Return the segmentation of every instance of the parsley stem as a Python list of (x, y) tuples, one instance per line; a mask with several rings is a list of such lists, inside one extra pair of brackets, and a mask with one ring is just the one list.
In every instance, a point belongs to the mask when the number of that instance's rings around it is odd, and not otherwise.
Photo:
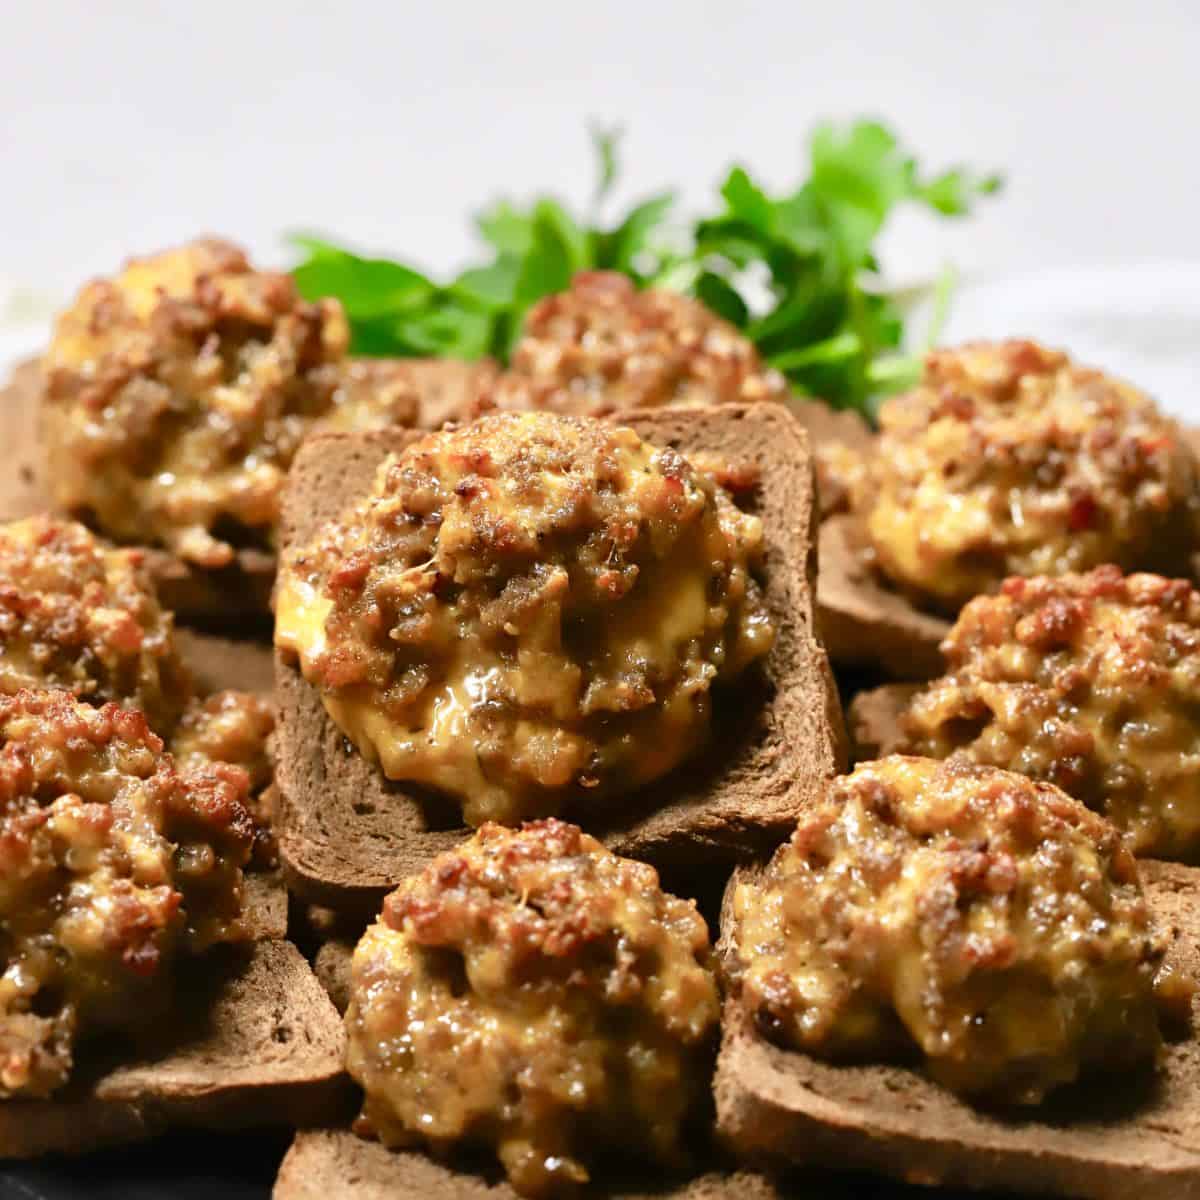
[(780, 371), (787, 372), (801, 368), (844, 360), (861, 353), (861, 340), (857, 334), (846, 330), (827, 339), (801, 348), (780, 353), (770, 358), (770, 364)]
[(928, 351), (938, 344), (948, 316), (951, 301), (959, 281), (958, 273), (953, 264), (948, 263), (943, 268), (934, 286), (931, 316), (922, 344), (922, 351)]

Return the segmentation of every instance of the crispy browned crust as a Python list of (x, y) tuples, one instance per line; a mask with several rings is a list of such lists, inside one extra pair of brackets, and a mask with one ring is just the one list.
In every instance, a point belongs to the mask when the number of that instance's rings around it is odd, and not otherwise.
[[(1200, 1035), (1170, 1044), (1158, 1077), (1096, 1080), (1051, 1100), (1030, 1117), (1004, 1117), (973, 1107), (911, 1069), (892, 1066), (836, 1066), (773, 1045), (757, 1035), (736, 997), (728, 999), (715, 1085), (719, 1132), (736, 1152), (752, 1161), (838, 1166), (852, 1163), (905, 1181), (1117, 1200), (1200, 1196)], [(1147, 895), (1159, 918), (1175, 932), (1168, 958), (1189, 973), (1200, 967), (1200, 870), (1146, 861), (1140, 865)], [(741, 870), (727, 888), (727, 905)], [(727, 932), (717, 949), (728, 954)]]
[[(518, 1200), (518, 1195), (507, 1182), (495, 1182), (481, 1174), (430, 1158), (418, 1152), (390, 1151), (376, 1142), (367, 1142), (345, 1129), (299, 1132), (281, 1165), (273, 1192), (273, 1200), (327, 1200), (334, 1196), (352, 1200)], [(797, 1193), (773, 1183), (766, 1176), (745, 1170), (725, 1172), (713, 1171), (679, 1182), (649, 1178), (643, 1183), (615, 1187), (604, 1192), (614, 1200), (769, 1200)]]
[(10, 1101), (0, 1105), (0, 1158), (31, 1158), (49, 1153), (79, 1153), (103, 1146), (147, 1139), (177, 1125), (218, 1130), (293, 1125), (304, 1127), (337, 1119), (347, 1111), (347, 1086), (342, 1071), (344, 1033), (339, 1016), (296, 949), (285, 941), (261, 941), (247, 953), (215, 956), (202, 960), (180, 984), (181, 1002), (162, 1045), (77, 1082), (62, 1098), (48, 1101)]
[(852, 758), (856, 763), (883, 757), (900, 750), (902, 741), (900, 719), (911, 698), (920, 688), (915, 684), (887, 684), (874, 689), (859, 692), (852, 700), (847, 711), (847, 724), (850, 737)]
[[(715, 728), (724, 732), (700, 760), (647, 789), (637, 810), (622, 809), (608, 828), (591, 823), (589, 830), (613, 850), (669, 868), (717, 871), (779, 842), (793, 823), (795, 812), (844, 761), (842, 719), (825, 654), (815, 635), (813, 605), (815, 508), (807, 437), (783, 406), (759, 404), (635, 413), (623, 419), (645, 439), (689, 452), (721, 453), (734, 462), (755, 464), (760, 472), (759, 509), (764, 519), (767, 547), (766, 600), (779, 630), (766, 670), (769, 686), (754, 683), (717, 701)], [(281, 858), (291, 886), (314, 903), (374, 912), (382, 895), (436, 854), (468, 836), (446, 807), (385, 780), (378, 769), (351, 750), (291, 658), (276, 654), (278, 826)], [(320, 523), (339, 514), (369, 488), (379, 462), (417, 435), (394, 431), (312, 438), (297, 458), (283, 502), (282, 545), (306, 543)]]
[[(167, 552), (153, 549), (147, 551), (147, 566), (163, 606), (175, 612), (181, 620), (226, 627), (266, 622), (275, 570), (274, 555), (255, 549), (239, 550), (234, 565), (216, 571), (200, 569)], [(51, 507), (41, 482), (42, 457), (38, 441), (38, 409), (40, 401), (41, 378), (38, 360), (31, 360), (17, 366), (7, 387), (0, 392), (0, 433), (11, 464), (0, 477), (0, 520), (7, 521), (48, 511)]]
[(820, 627), (830, 658), (836, 665), (872, 668), (894, 678), (917, 680), (931, 678), (942, 670), (940, 643), (950, 628), (949, 621), (917, 610), (908, 599), (876, 578), (862, 557), (856, 536), (856, 520), (850, 515), (835, 515), (821, 524), (819, 545), (820, 571), (817, 594)]

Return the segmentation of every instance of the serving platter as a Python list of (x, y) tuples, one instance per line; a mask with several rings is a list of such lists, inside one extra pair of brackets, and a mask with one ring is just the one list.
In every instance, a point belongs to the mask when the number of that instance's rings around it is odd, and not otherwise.
[[(964, 285), (943, 336), (947, 342), (1017, 333), (1035, 334), (1048, 344), (1069, 346), (1079, 359), (1129, 377), (1157, 396), (1166, 408), (1187, 421), (1200, 424), (1200, 297), (1200, 264), (1154, 264), (1128, 269), (1054, 272)], [(277, 1167), (288, 1147), (288, 1134), (226, 1136), (175, 1134), (145, 1146), (91, 1155), (83, 1159), (9, 1165), (0, 1169), (0, 1196), (34, 1200), (66, 1200), (79, 1196), (148, 1200), (170, 1197), (188, 1200), (218, 1196), (232, 1200), (256, 1200), (270, 1195)], [(867, 1196), (905, 1200), (966, 1195), (962, 1192), (902, 1186), (851, 1174), (820, 1176), (808, 1174), (796, 1178), (795, 1195), (831, 1197)], [(0, 378), (7, 377), (10, 366), (45, 340), (42, 325), (7, 328), (0, 321)]]

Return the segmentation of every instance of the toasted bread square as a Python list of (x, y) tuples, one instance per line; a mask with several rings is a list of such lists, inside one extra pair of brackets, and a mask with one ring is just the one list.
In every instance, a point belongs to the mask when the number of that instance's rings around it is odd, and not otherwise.
[[(712, 872), (776, 844), (793, 824), (798, 808), (841, 766), (845, 752), (840, 710), (825, 654), (816, 636), (813, 604), (815, 507), (812, 466), (806, 434), (783, 406), (762, 405), (627, 413), (622, 421), (651, 442), (691, 453), (717, 453), (734, 463), (755, 465), (761, 474), (756, 503), (764, 521), (767, 548), (765, 596), (779, 630), (764, 673), (715, 698), (714, 740), (703, 755), (630, 799), (613, 802), (607, 825), (590, 822), (588, 829), (614, 850), (680, 873)], [(329, 907), (373, 912), (382, 896), (435, 855), (467, 837), (455, 805), (390, 781), (347, 743), (292, 656), (276, 651), (276, 686), (279, 720), (275, 744), (279, 852), (291, 886), (306, 898)], [(305, 545), (324, 522), (339, 515), (370, 489), (380, 463), (421, 435), (390, 430), (385, 433), (326, 435), (310, 439), (297, 457), (284, 497), (281, 545)]]
[(91, 1074), (74, 1081), (61, 1097), (43, 1101), (0, 1101), (0, 1158), (28, 1158), (50, 1153), (79, 1153), (103, 1146), (147, 1139), (170, 1127), (183, 1126), (220, 1130), (293, 1125), (300, 1127), (337, 1120), (349, 1110), (348, 1086), (342, 1073), (345, 1036), (340, 1017), (298, 951), (286, 941), (258, 941), (251, 947), (215, 953), (185, 967), (179, 985), (179, 1005), (157, 1035), (158, 1049), (142, 1049), (132, 1060), (115, 1056), (108, 1065), (84, 1062), (80, 1070)]
[[(774, 1045), (760, 1037), (736, 996), (727, 998), (715, 1085), (719, 1131), (736, 1152), (752, 1161), (863, 1167), (909, 1182), (1113, 1200), (1190, 1198), (1200, 1196), (1200, 1032), (1168, 1045), (1160, 1072), (1143, 1078), (1099, 1076), (1055, 1095), (1030, 1112), (999, 1114), (975, 1107), (930, 1081), (922, 1072), (893, 1065), (838, 1066)], [(1200, 871), (1171, 863), (1141, 863), (1145, 891), (1157, 915), (1174, 933), (1171, 955), (1182, 971), (1200, 969)], [(729, 953), (727, 930), (719, 950)]]

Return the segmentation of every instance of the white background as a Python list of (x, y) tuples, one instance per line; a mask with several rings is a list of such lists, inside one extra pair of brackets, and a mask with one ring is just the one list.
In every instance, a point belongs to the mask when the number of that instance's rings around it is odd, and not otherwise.
[(735, 158), (781, 186), (797, 176), (804, 132), (822, 116), (881, 115), (935, 168), (959, 160), (1008, 173), (1009, 189), (976, 220), (949, 229), (912, 214), (887, 233), (885, 266), (899, 280), (928, 277), (951, 258), (973, 278), (1065, 267), (1200, 262), (1200, 4), (1189, 0), (1031, 0), (708, 4), (671, 2), (429, 4), (258, 2), (4, 2), (0, 46), (0, 280), (55, 302), (90, 274), (109, 271), (128, 253), (156, 248), (206, 229), (242, 239), (263, 258), (281, 257), (283, 231), (304, 228), (338, 234), (368, 249), (397, 251), (439, 270), (454, 267), (472, 248), (467, 216), (492, 195), (550, 188), (581, 202), (593, 177), (584, 125), (588, 117), (625, 124), (625, 196), (675, 183), (697, 203)]

